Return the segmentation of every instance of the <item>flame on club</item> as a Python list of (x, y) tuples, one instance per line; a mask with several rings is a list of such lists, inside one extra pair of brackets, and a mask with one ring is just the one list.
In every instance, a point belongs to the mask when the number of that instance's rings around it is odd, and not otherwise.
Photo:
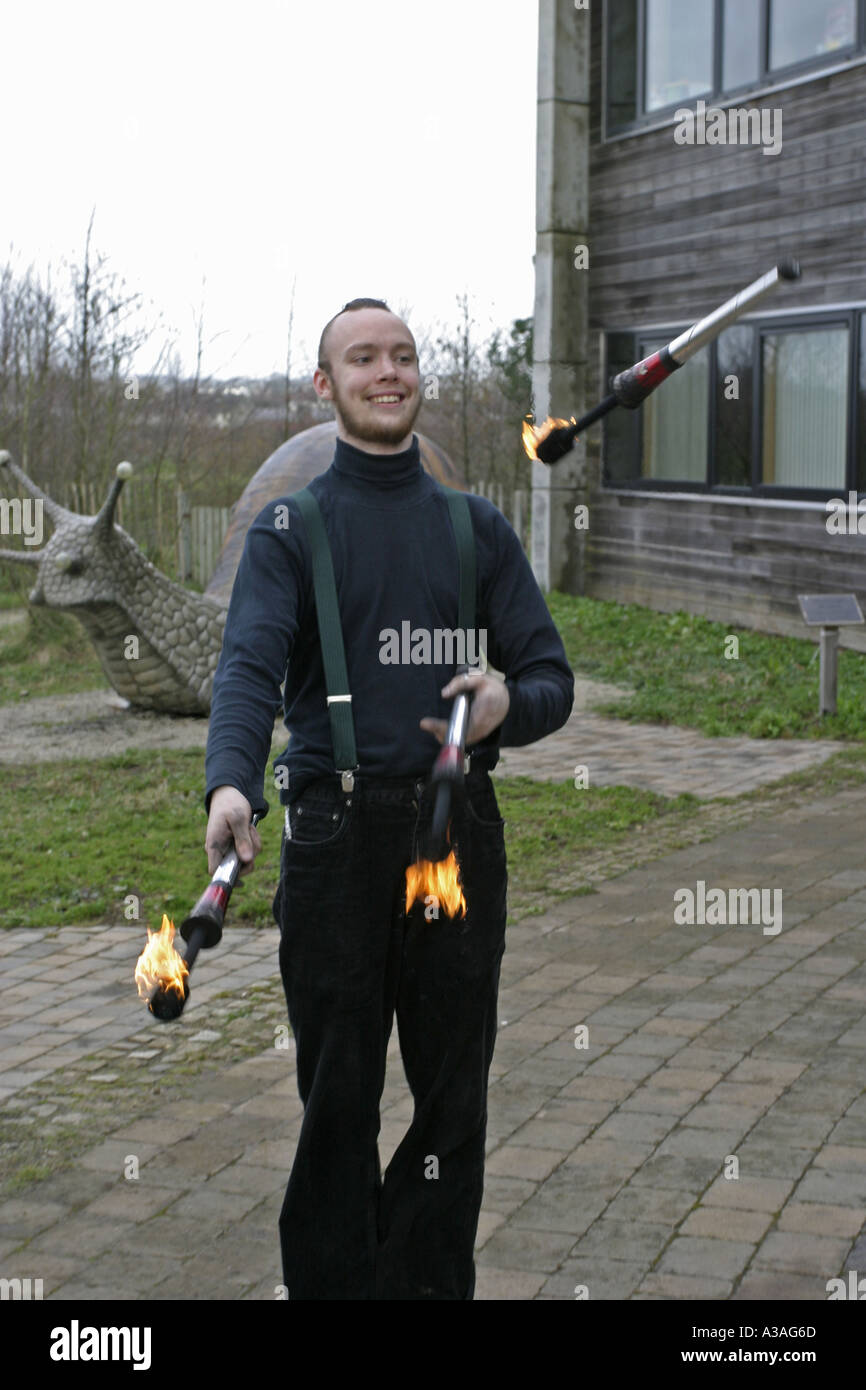
[(178, 953), (173, 944), (175, 929), (173, 922), (164, 914), (159, 932), (152, 931), (148, 926), (148, 943), (140, 955), (135, 970), (135, 976), (139, 997), (148, 1001), (157, 989), (174, 992), (183, 1001), (185, 993), (185, 981), (189, 973), (185, 959)]
[(453, 848), (444, 861), (434, 862), (422, 859), (411, 865), (406, 871), (406, 914), (410, 911), (413, 904), (419, 900), (426, 905), (428, 898), (432, 896), (440, 910), (450, 917), (466, 916), (466, 902), (459, 880), (459, 865)]
[(549, 417), (540, 425), (535, 425), (524, 419), (522, 430), (522, 440), (525, 451), (530, 459), (537, 459), (537, 447), (542, 441), (553, 429), (565, 427), (576, 423), (576, 418), (572, 416), (570, 420)]

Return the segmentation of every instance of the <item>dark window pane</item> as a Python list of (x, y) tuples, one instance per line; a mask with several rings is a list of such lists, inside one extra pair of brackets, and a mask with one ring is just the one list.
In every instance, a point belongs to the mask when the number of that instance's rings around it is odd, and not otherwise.
[(753, 397), (753, 363), (754, 329), (746, 325), (737, 325), (725, 330), (717, 341), (716, 424), (717, 482), (724, 486), (751, 487), (751, 444)]
[[(641, 472), (644, 477), (670, 481), (706, 483), (707, 479), (707, 453), (710, 349), (705, 347), (644, 401), (640, 409), (643, 415), (643, 440)], [(644, 356), (664, 346), (667, 339), (642, 346), (640, 355)]]
[(849, 331), (844, 326), (766, 334), (762, 342), (763, 432), (763, 482), (788, 487), (844, 488), (846, 479)]
[(637, 115), (636, 75), (637, 71), (637, 0), (618, 0), (617, 4), (608, 6), (607, 123), (611, 129), (634, 122)]
[(857, 16), (856, 0), (771, 0), (770, 47), (769, 65), (773, 69), (835, 52), (853, 44), (856, 38)]
[(724, 90), (731, 90), (757, 80), (759, 73), (760, 31), (762, 7), (758, 0), (725, 0), (724, 18), (722, 85)]
[(714, 0), (646, 0), (646, 110), (651, 111), (674, 103), (687, 101), (711, 91), (713, 83), (713, 48)]
[[(639, 475), (639, 411), (616, 408), (604, 418), (604, 482), (621, 483), (635, 480)], [(637, 359), (636, 340), (634, 334), (613, 332), (607, 335), (607, 381), (600, 395), (608, 394), (610, 380), (620, 372), (629, 368)]]
[(866, 311), (860, 317), (860, 344), (859, 367), (857, 457), (855, 474), (857, 481), (858, 490), (866, 491)]

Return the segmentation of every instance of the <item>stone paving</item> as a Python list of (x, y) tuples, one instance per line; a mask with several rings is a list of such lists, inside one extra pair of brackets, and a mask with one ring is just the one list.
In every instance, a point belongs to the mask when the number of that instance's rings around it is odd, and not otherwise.
[[(148, 1045), (147, 1033), (142, 1036), (143, 1025), (158, 1037), (164, 1031), (137, 1000), (133, 969), (146, 939), (141, 926), (64, 927), (59, 929), (24, 928), (0, 933), (0, 1103), (44, 1078), (105, 1048), (123, 1047), (133, 1059)], [(236, 990), (275, 977), (277, 932), (225, 927), (220, 951), (200, 955), (192, 981), (193, 987), (183, 1018), (207, 1023), (209, 1001), (226, 987), (226, 963), (231, 962), (231, 987)], [(86, 974), (89, 1009), (82, 1010), (82, 978)]]
[(573, 781), (576, 764), (586, 765), (591, 786), (628, 785), (670, 796), (688, 792), (700, 798), (731, 797), (750, 792), (771, 781), (816, 766), (846, 745), (832, 740), (772, 740), (744, 738), (708, 738), (691, 729), (631, 723), (591, 713), (591, 705), (625, 698), (630, 692), (618, 687), (576, 678), (574, 707), (566, 724), (552, 735), (526, 747), (502, 749), (495, 773), (558, 782)]
[[(490, 1090), (485, 1196), (478, 1234), (476, 1299), (573, 1300), (584, 1288), (591, 1299), (826, 1300), (826, 1282), (849, 1268), (866, 1275), (866, 871), (862, 853), (866, 787), (804, 802), (600, 884), (597, 893), (564, 900), (542, 916), (509, 926)], [(237, 1063), (205, 1068), (169, 1098), (142, 1102), (136, 1119), (111, 1126), (56, 1177), (27, 1185), (0, 1204), (0, 1277), (42, 1278), (45, 1298), (272, 1299), (281, 1280), (276, 1222), (301, 1120), (291, 1049), (274, 1046), (273, 1018), (285, 1018), (276, 971), (277, 932), (227, 930), (219, 951), (200, 957), (182, 1024), (189, 1045), (216, 1046), (212, 1018), (230, 967), (232, 990), (270, 989), (274, 1014), (249, 1025), (255, 1052)], [(94, 1094), (110, 1095), (122, 1064), (165, 1076), (175, 1044), (136, 999), (130, 975), (141, 944), (137, 930), (66, 928), (2, 933), (2, 1095), (29, 1123), (50, 1125), (53, 1075), (86, 1068)], [(710, 888), (781, 889), (783, 928), (775, 934), (769, 917), (739, 925), (676, 925), (673, 894), (700, 881)], [(385, 1165), (412, 1115), (394, 1030), (390, 1046), (379, 1143)], [(141, 1164), (135, 1181), (123, 1176), (130, 1154)], [(95, 1005), (82, 1017), (81, 978)]]

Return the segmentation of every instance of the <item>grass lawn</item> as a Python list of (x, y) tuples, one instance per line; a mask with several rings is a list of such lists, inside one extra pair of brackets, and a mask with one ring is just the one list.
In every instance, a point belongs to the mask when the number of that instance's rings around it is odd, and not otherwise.
[[(739, 735), (760, 738), (866, 739), (866, 655), (840, 649), (838, 713), (834, 716), (818, 716), (818, 643), (764, 634), (683, 613), (663, 614), (637, 606), (553, 593), (547, 598), (575, 674), (634, 687), (634, 696), (603, 709), (605, 713), (638, 722), (672, 724), (696, 729), (708, 736)], [(738, 637), (739, 657), (726, 659), (726, 637)]]
[[(109, 687), (94, 649), (77, 620), (67, 614), (46, 608), (31, 607), (21, 610), (19, 604), (10, 603), (6, 593), (6, 603), (0, 602), (0, 613), (6, 620), (0, 626), (0, 705), (11, 704), (23, 699), (64, 694)], [(22, 614), (21, 620), (12, 622), (8, 620), (17, 608)]]

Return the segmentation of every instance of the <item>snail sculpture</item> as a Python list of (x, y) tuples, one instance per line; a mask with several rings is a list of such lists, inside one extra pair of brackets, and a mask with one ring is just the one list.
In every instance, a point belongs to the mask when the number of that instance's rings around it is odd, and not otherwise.
[[(40, 499), (54, 532), (40, 550), (0, 550), (0, 559), (39, 567), (28, 601), (71, 612), (84, 626), (112, 688), (133, 706), (174, 714), (207, 715), (231, 591), (248, 527), (266, 504), (302, 488), (331, 465), (336, 437), (336, 422), (329, 422), (298, 433), (278, 448), (260, 467), (235, 505), (214, 572), (203, 595), (182, 587), (160, 572), (144, 555), (133, 539), (113, 520), (120, 489), (133, 472), (131, 463), (120, 463), (105, 501), (96, 517), (69, 512), (44, 493), (12, 460), (7, 451), (0, 452), (0, 463), (32, 498)], [(418, 435), (423, 468), (441, 483), (462, 489), (462, 483), (446, 454), (426, 437)]]

